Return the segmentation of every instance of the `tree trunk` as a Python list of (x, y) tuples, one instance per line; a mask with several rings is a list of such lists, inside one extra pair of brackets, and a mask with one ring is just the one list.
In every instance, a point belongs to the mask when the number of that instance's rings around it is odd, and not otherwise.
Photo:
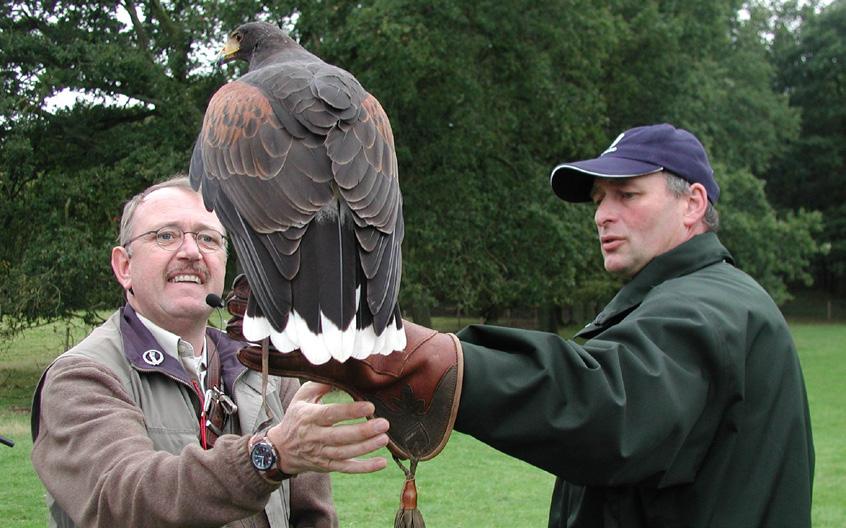
[(560, 326), (560, 307), (556, 305), (546, 303), (541, 305), (538, 311), (538, 320), (539, 330), (554, 333), (558, 333), (558, 329)]

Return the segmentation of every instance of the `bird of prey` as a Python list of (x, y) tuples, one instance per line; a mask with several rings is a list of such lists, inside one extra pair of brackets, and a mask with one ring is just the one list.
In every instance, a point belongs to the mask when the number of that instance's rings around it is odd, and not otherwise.
[(302, 47), (280, 28), (265, 22), (250, 22), (232, 31), (222, 52), (222, 63), (238, 59), (249, 61), (249, 72), (220, 88), (210, 100), (190, 163), (189, 176), (194, 189), (201, 189), (206, 208), (215, 211), (228, 232), (252, 290), (243, 324), (244, 337), (257, 343), (267, 337), (281, 353), (299, 349), (312, 364), (322, 364), (333, 358), (339, 361), (402, 350), (407, 343), (397, 302), (401, 275), (401, 245), (404, 229), (394, 141), (390, 123), (381, 105), (349, 72), (327, 63)]

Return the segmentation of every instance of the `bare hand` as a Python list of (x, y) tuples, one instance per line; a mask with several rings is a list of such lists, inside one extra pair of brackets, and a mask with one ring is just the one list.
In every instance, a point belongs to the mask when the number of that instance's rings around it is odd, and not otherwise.
[(276, 448), (280, 459), (279, 466), (285, 473), (294, 474), (308, 471), (319, 472), (368, 473), (383, 469), (387, 463), (384, 457), (375, 457), (362, 460), (354, 459), (387, 445), (389, 424), (384, 418), (378, 418), (358, 423), (335, 425), (343, 421), (364, 418), (373, 414), (374, 406), (369, 402), (360, 402), (329, 404), (320, 403), (321, 398), (333, 388), (329, 385), (307, 381), (295, 394), (281, 422), (269, 430), (267, 436)]

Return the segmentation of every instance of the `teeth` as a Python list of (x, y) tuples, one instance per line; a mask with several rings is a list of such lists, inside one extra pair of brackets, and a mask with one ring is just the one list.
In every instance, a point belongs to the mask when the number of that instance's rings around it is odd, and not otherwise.
[(174, 282), (193, 282), (199, 284), (200, 280), (198, 276), (192, 275), (179, 275), (174, 277), (171, 281)]

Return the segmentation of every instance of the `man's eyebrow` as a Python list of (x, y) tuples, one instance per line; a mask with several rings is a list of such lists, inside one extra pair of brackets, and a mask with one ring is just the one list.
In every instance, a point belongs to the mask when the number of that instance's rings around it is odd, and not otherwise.
[(213, 230), (225, 235), (225, 228), (219, 227), (209, 224), (203, 222), (192, 224), (192, 227), (186, 229), (178, 222), (174, 222), (165, 222), (160, 225), (156, 228), (150, 230), (156, 230), (168, 227), (171, 228), (175, 228), (179, 229), (183, 231), (194, 231)]
[(224, 234), (226, 233), (225, 228), (221, 227), (217, 227), (212, 225), (206, 224), (201, 224), (198, 226), (198, 230), (213, 230), (218, 232)]
[(602, 181), (606, 182), (610, 185), (615, 186), (619, 186), (619, 182), (617, 179), (609, 178), (600, 178), (596, 177), (593, 182), (590, 189), (590, 196), (603, 191), (597, 184), (598, 181)]

